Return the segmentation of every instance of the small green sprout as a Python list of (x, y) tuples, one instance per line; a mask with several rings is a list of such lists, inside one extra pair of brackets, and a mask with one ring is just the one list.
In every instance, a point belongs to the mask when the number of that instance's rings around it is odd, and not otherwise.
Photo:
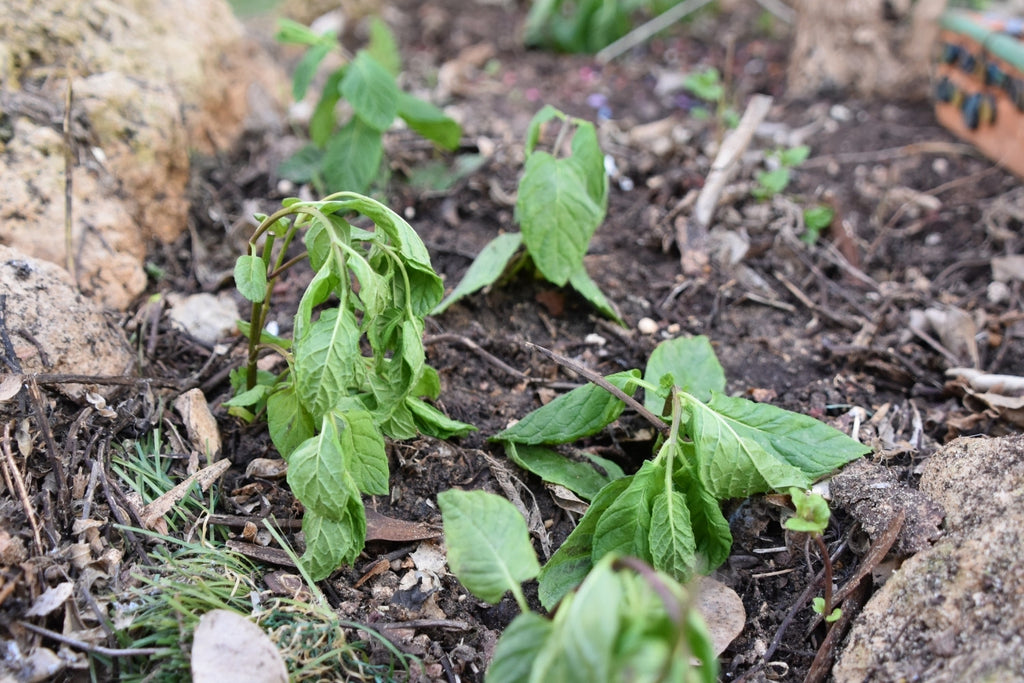
[(823, 616), (826, 622), (830, 624), (838, 620), (842, 614), (841, 608), (832, 608), (832, 564), (822, 536), (830, 517), (830, 511), (824, 498), (819, 494), (792, 487), (789, 492), (796, 510), (795, 515), (784, 521), (784, 526), (791, 531), (801, 532), (810, 534), (817, 544), (823, 560), (825, 571), (825, 597), (815, 597), (811, 605), (814, 611)]

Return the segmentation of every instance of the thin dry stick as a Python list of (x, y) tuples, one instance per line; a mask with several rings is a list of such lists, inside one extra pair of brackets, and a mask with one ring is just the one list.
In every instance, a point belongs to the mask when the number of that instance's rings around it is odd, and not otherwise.
[(423, 341), (425, 345), (441, 342), (447, 342), (459, 344), (467, 348), (480, 356), (488, 362), (494, 365), (503, 371), (519, 379), (531, 381), (534, 379), (517, 369), (507, 364), (483, 348), (467, 337), (460, 335), (448, 333), (429, 335), (424, 337)]
[(27, 493), (23, 477), (15, 462), (11, 448), (10, 423), (5, 423), (2, 442), (2, 449), (4, 457), (4, 475), (8, 488), (16, 490), (33, 533), (33, 537), (37, 552), (40, 556), (45, 555), (46, 551), (42, 544), (40, 529), (33, 507)]
[(691, 218), (677, 227), (677, 241), (681, 254), (681, 264), (685, 275), (701, 275), (708, 264), (708, 229), (720, 196), (743, 152), (747, 149), (757, 127), (767, 115), (774, 99), (765, 95), (755, 95), (751, 99), (737, 128), (730, 133), (723, 142), (696, 202)]
[(39, 430), (43, 438), (53, 474), (56, 480), (58, 512), (64, 524), (67, 523), (71, 510), (71, 498), (67, 480), (65, 465), (57, 448), (39, 389), (38, 384), (32, 375), (28, 375), (28, 390)]
[(168, 648), (110, 648), (81, 641), (33, 624), (25, 621), (19, 621), (18, 624), (25, 629), (83, 651), (110, 657), (143, 656), (149, 656), (166, 652)]
[(65, 266), (73, 280), (77, 282), (75, 267), (75, 260), (73, 252), (72, 227), (72, 191), (73, 159), (71, 125), (72, 95), (72, 84), (71, 71), (69, 67), (67, 77), (63, 126), (65, 175), (65, 211), (64, 222), (66, 259)]
[(711, 2), (711, 0), (685, 0), (640, 26), (596, 53), (595, 58), (598, 63), (605, 64), (631, 49), (643, 43), (656, 34), (690, 14), (702, 8)]
[(649, 410), (642, 404), (595, 372), (572, 360), (531, 342), (523, 342), (526, 346), (541, 353), (557, 363), (577, 373), (596, 385), (604, 389), (631, 407), (639, 414), (650, 422), (663, 435), (668, 436), (670, 429), (668, 424)]

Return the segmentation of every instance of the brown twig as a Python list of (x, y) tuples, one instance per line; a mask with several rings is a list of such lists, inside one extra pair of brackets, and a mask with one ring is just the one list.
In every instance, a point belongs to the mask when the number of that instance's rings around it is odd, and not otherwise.
[(32, 373), (20, 375), (24, 380), (31, 381), (41, 385), (66, 384), (85, 384), (127, 386), (150, 385), (169, 388), (180, 389), (191, 388), (188, 384), (176, 379), (143, 377), (137, 378), (125, 376), (105, 376), (58, 373)]
[(668, 436), (670, 429), (669, 425), (662, 419), (647, 409), (644, 405), (609, 382), (599, 374), (572, 360), (531, 342), (523, 342), (527, 347), (537, 351), (564, 367), (573, 371), (582, 376), (592, 383), (604, 389), (624, 402), (652, 424), (663, 436)]
[(28, 388), (38, 428), (43, 438), (53, 473), (56, 480), (58, 513), (61, 517), (63, 526), (67, 526), (71, 508), (71, 502), (65, 468), (53, 436), (38, 385), (33, 375), (28, 375)]
[(19, 621), (18, 624), (25, 629), (83, 651), (103, 656), (114, 657), (149, 656), (167, 652), (168, 648), (110, 648), (103, 646), (90, 644), (24, 621)]
[(521, 371), (509, 365), (489, 352), (467, 337), (450, 333), (440, 333), (442, 334), (426, 335), (422, 341), (426, 345), (442, 342), (447, 342), (461, 345), (477, 354), (486, 361), (497, 367), (506, 373), (521, 380), (536, 381)]
[(11, 448), (10, 423), (5, 423), (3, 432), (2, 447), (4, 458), (3, 474), (8, 489), (17, 492), (33, 534), (33, 538), (38, 555), (42, 556), (47, 553), (42, 543), (39, 525), (25, 486), (24, 480), (15, 462)]

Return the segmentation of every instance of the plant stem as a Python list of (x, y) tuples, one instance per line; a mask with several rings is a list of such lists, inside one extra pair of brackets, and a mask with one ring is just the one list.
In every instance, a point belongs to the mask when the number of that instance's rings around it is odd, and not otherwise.
[[(821, 533), (813, 534), (823, 561), (824, 567), (824, 605), (823, 616), (827, 618), (832, 612), (833, 574), (832, 562)], [(832, 623), (826, 622), (830, 627)]]

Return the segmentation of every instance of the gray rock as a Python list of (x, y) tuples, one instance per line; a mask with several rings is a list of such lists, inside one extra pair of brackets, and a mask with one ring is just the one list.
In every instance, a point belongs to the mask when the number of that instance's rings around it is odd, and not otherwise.
[(920, 490), (946, 510), (945, 535), (930, 549), (909, 558), (872, 599), (857, 618), (833, 672), (836, 683), (858, 683), (866, 681), (992, 682), (1009, 683), (1024, 680), (1024, 535), (1024, 436), (997, 438), (961, 438), (945, 446), (925, 464)]

